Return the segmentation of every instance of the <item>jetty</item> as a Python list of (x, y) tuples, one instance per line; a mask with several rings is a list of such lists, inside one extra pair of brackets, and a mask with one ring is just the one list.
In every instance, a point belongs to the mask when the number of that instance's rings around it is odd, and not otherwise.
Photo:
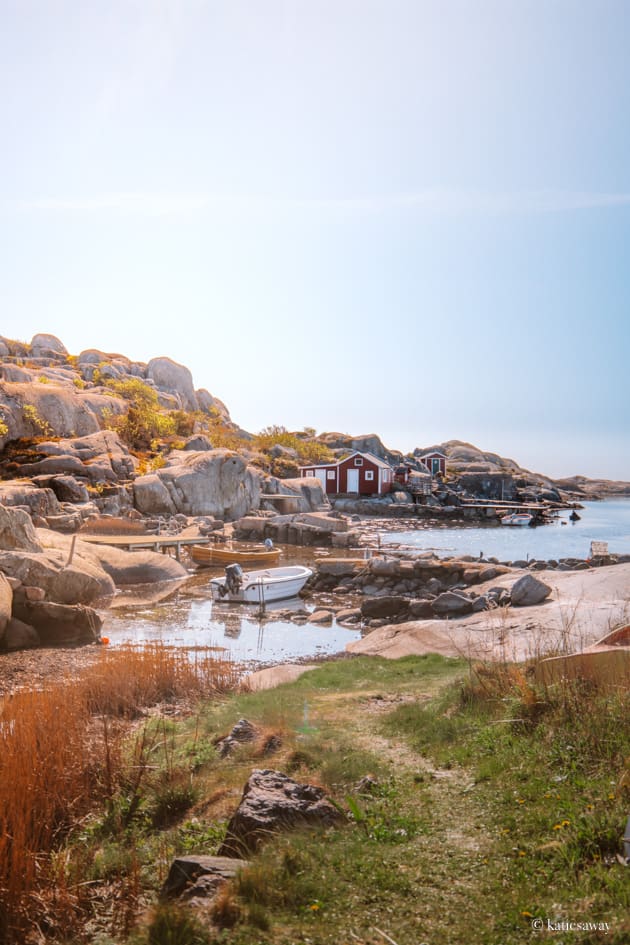
[(194, 537), (163, 536), (157, 535), (115, 535), (79, 534), (81, 541), (112, 546), (131, 551), (138, 549), (149, 549), (156, 552), (169, 553), (174, 549), (176, 560), (181, 561), (181, 548), (193, 545), (209, 544), (209, 539), (200, 536)]

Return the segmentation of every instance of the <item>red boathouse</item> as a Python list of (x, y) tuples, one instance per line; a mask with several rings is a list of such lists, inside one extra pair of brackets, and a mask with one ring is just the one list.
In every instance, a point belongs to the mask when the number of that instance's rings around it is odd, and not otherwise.
[(319, 479), (326, 494), (349, 494), (370, 495), (383, 494), (391, 491), (393, 484), (393, 471), (389, 464), (370, 453), (354, 452), (336, 463), (300, 467), (300, 477), (315, 477)]

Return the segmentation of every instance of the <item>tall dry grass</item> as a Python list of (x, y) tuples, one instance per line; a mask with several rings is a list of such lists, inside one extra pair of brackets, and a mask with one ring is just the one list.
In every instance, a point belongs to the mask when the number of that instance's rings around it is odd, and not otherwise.
[(66, 929), (71, 927), (71, 914), (80, 912), (80, 890), (66, 887), (67, 870), (61, 870), (55, 852), (72, 826), (111, 796), (120, 777), (123, 763), (122, 740), (128, 729), (119, 720), (134, 718), (142, 707), (171, 700), (208, 699), (236, 688), (239, 679), (235, 665), (200, 651), (192, 662), (183, 651), (154, 646), (141, 649), (128, 648), (103, 652), (101, 657), (76, 680), (61, 682), (38, 691), (20, 691), (5, 699), (0, 709), (0, 942), (22, 942), (33, 923), (51, 922), (52, 913), (64, 912)]

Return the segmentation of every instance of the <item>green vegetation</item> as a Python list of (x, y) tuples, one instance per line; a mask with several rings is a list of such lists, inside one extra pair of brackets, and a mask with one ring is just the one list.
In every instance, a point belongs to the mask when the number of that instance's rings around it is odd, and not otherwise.
[(296, 476), (300, 465), (318, 464), (334, 462), (334, 454), (327, 446), (316, 439), (316, 430), (306, 427), (302, 433), (290, 433), (284, 426), (273, 425), (262, 430), (254, 439), (254, 445), (259, 451), (268, 455), (274, 446), (278, 445), (294, 451), (296, 455), (295, 461), (285, 456), (270, 458), (271, 472), (275, 475), (287, 477)]
[(53, 435), (53, 430), (49, 423), (41, 417), (34, 405), (30, 404), (23, 404), (22, 411), (23, 417), (31, 426), (35, 436), (49, 436)]
[[(176, 717), (158, 713), (134, 725), (127, 740), (113, 737), (117, 722), (106, 723), (109, 762), (86, 767), (103, 800), (100, 808), (76, 811), (75, 824), (55, 833), (53, 859), (65, 878), (56, 887), (57, 902), (73, 903), (74, 942), (94, 941), (94, 929), (118, 944), (165, 945), (172, 943), (275, 945), (395, 942), (399, 945), (430, 943), (516, 945), (536, 939), (534, 920), (609, 923), (605, 937), (583, 931), (562, 935), (563, 943), (627, 942), (630, 886), (627, 868), (618, 860), (630, 796), (629, 691), (603, 693), (574, 683), (544, 691), (534, 686), (525, 668), (506, 665), (471, 667), (464, 661), (429, 655), (390, 661), (365, 657), (325, 663), (293, 683), (267, 692), (242, 692), (197, 705)], [(147, 915), (146, 904), (154, 901), (174, 854), (216, 854), (246, 779), (254, 767), (274, 767), (299, 780), (323, 785), (347, 821), (336, 829), (274, 836), (204, 912), (193, 914), (187, 906), (159, 905)], [(106, 719), (115, 705), (118, 719), (133, 715), (134, 706), (169, 689), (135, 692), (131, 666), (122, 687), (110, 677), (90, 682), (91, 710)], [(213, 745), (243, 716), (255, 724), (260, 736), (223, 760)], [(48, 941), (59, 940), (49, 902)], [(271, 736), (281, 745), (273, 755), (266, 754)], [(14, 762), (19, 773), (32, 770), (32, 764)]]
[(115, 380), (106, 380), (105, 385), (114, 393), (130, 403), (128, 409), (124, 415), (109, 414), (106, 420), (106, 425), (117, 432), (126, 443), (136, 450), (149, 450), (156, 439), (170, 436), (176, 434), (176, 422), (159, 404), (157, 391), (137, 378), (119, 381)]

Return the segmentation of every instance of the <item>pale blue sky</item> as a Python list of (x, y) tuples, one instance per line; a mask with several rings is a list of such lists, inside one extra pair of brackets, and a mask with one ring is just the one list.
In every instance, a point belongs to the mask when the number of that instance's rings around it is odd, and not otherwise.
[(552, 475), (584, 474), (630, 479), (630, 439), (627, 422), (630, 276), (630, 2), (542, 0), (421, 0), (282, 2), (271, 0), (110, 0), (103, 2), (0, 0), (0, 123), (0, 334), (28, 340), (36, 330), (56, 333), (73, 353), (92, 346), (146, 360), (162, 353), (192, 368), (194, 381), (225, 401), (236, 421), (253, 432), (271, 423), (355, 433), (378, 432), (389, 446), (405, 450), (453, 438), (464, 439)]

